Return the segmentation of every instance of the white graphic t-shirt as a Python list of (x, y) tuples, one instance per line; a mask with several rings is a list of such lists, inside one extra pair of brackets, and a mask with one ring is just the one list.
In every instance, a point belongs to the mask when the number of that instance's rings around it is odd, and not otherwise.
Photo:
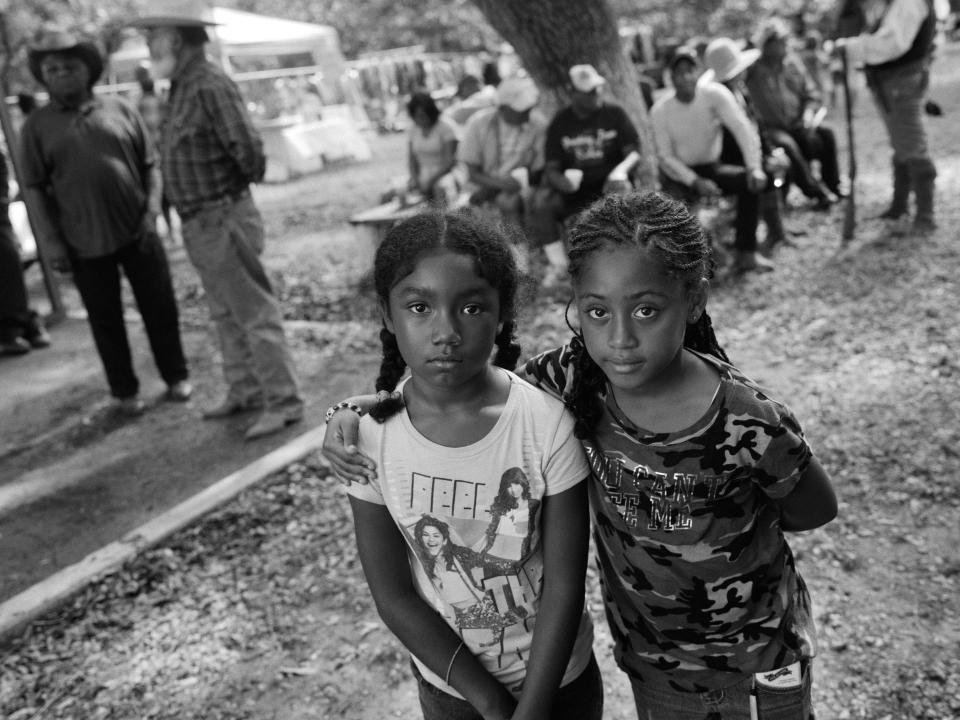
[[(368, 416), (361, 419), (359, 449), (377, 462), (378, 479), (367, 485), (353, 484), (346, 491), (358, 499), (386, 506), (403, 533), (417, 591), (444, 618), (486, 668), (517, 695), (526, 672), (543, 582), (543, 553), (540, 525), (542, 498), (568, 490), (590, 474), (579, 442), (573, 435), (573, 419), (559, 402), (510, 373), (511, 385), (505, 408), (494, 428), (481, 440), (469, 446), (453, 448), (435, 444), (417, 432), (404, 410), (380, 425)], [(592, 648), (592, 624), (585, 609), (579, 625), (575, 645), (562, 685), (578, 677), (589, 661)], [(460, 695), (414, 657), (417, 667), (427, 680), (451, 695)]]

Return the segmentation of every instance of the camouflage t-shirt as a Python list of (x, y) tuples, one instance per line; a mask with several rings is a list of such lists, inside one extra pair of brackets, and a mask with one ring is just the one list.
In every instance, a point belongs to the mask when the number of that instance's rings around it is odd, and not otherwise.
[[(709, 409), (693, 426), (679, 432), (653, 433), (633, 425), (618, 408), (610, 392), (604, 398), (604, 414), (592, 438), (583, 442), (592, 471), (590, 494), (596, 549), (606, 613), (619, 666), (633, 678), (679, 690), (700, 691), (734, 685), (743, 675), (778, 668), (814, 654), (815, 640), (808, 595), (780, 526), (778, 507), (772, 500), (788, 495), (809, 463), (812, 453), (793, 414), (733, 367), (714, 358), (699, 355), (718, 369), (721, 384)], [(570, 389), (574, 370), (569, 345), (530, 359), (521, 375), (556, 396)]]

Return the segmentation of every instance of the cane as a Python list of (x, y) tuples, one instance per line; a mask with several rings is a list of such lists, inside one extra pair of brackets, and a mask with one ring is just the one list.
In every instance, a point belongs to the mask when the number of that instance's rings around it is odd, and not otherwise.
[(855, 181), (857, 170), (856, 161), (852, 103), (849, 82), (849, 70), (847, 53), (845, 48), (840, 48), (843, 76), (842, 80), (847, 131), (849, 191), (846, 201), (842, 232), (842, 242), (847, 243), (854, 238), (856, 226), (856, 214)]

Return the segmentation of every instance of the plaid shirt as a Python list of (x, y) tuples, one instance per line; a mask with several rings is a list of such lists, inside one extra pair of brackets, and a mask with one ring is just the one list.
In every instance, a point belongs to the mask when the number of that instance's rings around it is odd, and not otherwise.
[(265, 170), (265, 158), (262, 141), (248, 115), (236, 84), (221, 69), (199, 55), (189, 62), (172, 82), (161, 137), (161, 166), (166, 196), (179, 212), (190, 211), (205, 202), (240, 193), (252, 182), (261, 181)]

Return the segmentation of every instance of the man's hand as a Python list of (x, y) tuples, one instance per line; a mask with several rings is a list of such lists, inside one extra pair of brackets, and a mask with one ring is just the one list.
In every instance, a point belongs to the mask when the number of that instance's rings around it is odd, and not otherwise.
[(753, 169), (748, 172), (746, 180), (748, 190), (753, 193), (757, 193), (763, 190), (767, 184), (767, 175), (760, 169)]
[(718, 197), (723, 194), (720, 188), (713, 180), (702, 177), (698, 177), (693, 183), (691, 187), (700, 197)]

